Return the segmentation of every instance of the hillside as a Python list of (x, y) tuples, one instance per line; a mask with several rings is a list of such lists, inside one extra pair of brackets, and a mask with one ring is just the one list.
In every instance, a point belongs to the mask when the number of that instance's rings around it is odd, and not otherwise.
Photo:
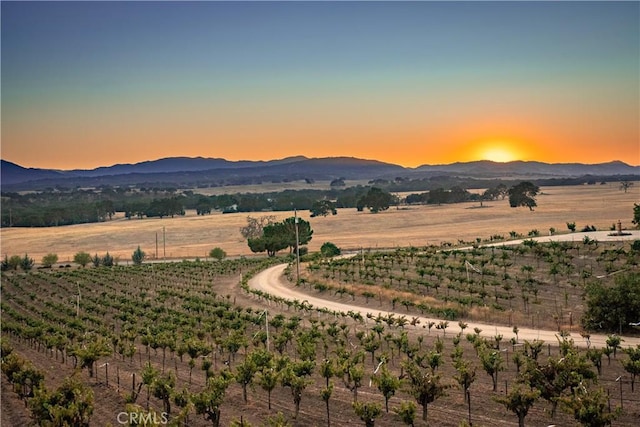
[(618, 161), (591, 165), (575, 163), (550, 164), (546, 163), (517, 161), (505, 163), (497, 163), (489, 161), (461, 162), (445, 165), (423, 165), (416, 168), (408, 168), (384, 162), (347, 157), (311, 158), (296, 156), (270, 161), (233, 161), (217, 158), (195, 158), (181, 157), (167, 158), (131, 164), (120, 164), (88, 170), (71, 170), (67, 171), (27, 168), (5, 160), (0, 161), (2, 191), (39, 190), (58, 186), (67, 187), (94, 187), (104, 185), (163, 185), (177, 187), (211, 186), (259, 184), (266, 182), (283, 182), (303, 180), (332, 180), (338, 178), (357, 180), (390, 179), (402, 177), (415, 179), (437, 175), (449, 175), (480, 178), (511, 177), (554, 178), (589, 176), (640, 176), (640, 167), (626, 164)]

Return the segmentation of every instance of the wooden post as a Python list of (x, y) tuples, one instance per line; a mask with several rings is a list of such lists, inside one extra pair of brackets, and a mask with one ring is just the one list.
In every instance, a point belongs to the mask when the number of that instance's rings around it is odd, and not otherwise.
[(468, 411), (468, 422), (469, 426), (472, 426), (471, 413), (471, 402), (470, 391), (467, 389), (466, 395), (467, 393)]

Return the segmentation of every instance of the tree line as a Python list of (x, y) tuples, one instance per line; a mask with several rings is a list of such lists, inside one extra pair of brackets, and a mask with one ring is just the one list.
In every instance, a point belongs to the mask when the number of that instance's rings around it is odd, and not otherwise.
[(459, 186), (448, 188), (438, 187), (426, 192), (412, 194), (403, 199), (396, 196), (383, 186), (359, 185), (346, 188), (333, 187), (327, 190), (306, 189), (264, 193), (243, 193), (214, 195), (208, 196), (190, 190), (180, 191), (171, 188), (155, 189), (126, 189), (98, 188), (90, 190), (78, 189), (67, 192), (51, 189), (47, 191), (24, 194), (16, 193), (2, 193), (1, 227), (46, 227), (106, 221), (112, 219), (116, 212), (123, 212), (126, 218), (162, 218), (185, 214), (185, 210), (195, 210), (198, 215), (206, 215), (216, 211), (225, 213), (302, 210), (310, 210), (313, 216), (335, 215), (338, 208), (355, 208), (360, 211), (367, 209), (375, 213), (403, 203), (412, 204), (441, 204), (491, 200), (505, 197), (508, 193), (507, 185), (500, 183), (481, 194), (474, 194)]

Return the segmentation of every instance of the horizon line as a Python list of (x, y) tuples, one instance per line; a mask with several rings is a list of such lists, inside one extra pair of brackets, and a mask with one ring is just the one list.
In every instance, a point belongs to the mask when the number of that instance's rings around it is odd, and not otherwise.
[(378, 159), (343, 155), (316, 157), (309, 157), (302, 154), (268, 159), (229, 159), (221, 157), (191, 156), (183, 156), (179, 155), (175, 156), (162, 157), (126, 163), (116, 163), (109, 165), (104, 165), (92, 167), (80, 167), (65, 169), (50, 167), (27, 166), (4, 158), (0, 156), (0, 160), (11, 163), (26, 169), (49, 170), (66, 172), (75, 171), (90, 171), (102, 168), (109, 168), (117, 166), (131, 166), (143, 163), (150, 163), (163, 160), (174, 159), (188, 159), (221, 160), (235, 163), (246, 162), (265, 163), (295, 158), (303, 158), (308, 160), (321, 159), (340, 159), (338, 158), (378, 162), (401, 167), (405, 169), (417, 169), (421, 167), (430, 166), (434, 167), (441, 166), (449, 166), (455, 164), (462, 164), (482, 162), (497, 164), (524, 163), (538, 163), (550, 165), (574, 164), (587, 165), (597, 165), (615, 163), (621, 163), (631, 167), (639, 167), (640, 164), (630, 164), (618, 159), (611, 160), (594, 163), (587, 163), (576, 161), (548, 162), (537, 160), (529, 160), (517, 159), (506, 161), (499, 161), (487, 159), (480, 159), (465, 161), (455, 161), (447, 163), (425, 163), (415, 166), (408, 166), (401, 164)]

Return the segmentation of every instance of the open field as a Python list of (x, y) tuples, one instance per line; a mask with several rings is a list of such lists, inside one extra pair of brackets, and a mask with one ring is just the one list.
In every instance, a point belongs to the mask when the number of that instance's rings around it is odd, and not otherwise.
[[(624, 228), (632, 228), (633, 203), (640, 200), (640, 185), (633, 186), (626, 194), (614, 183), (604, 185), (544, 187), (537, 199), (538, 207), (533, 211), (523, 208), (510, 208), (507, 200), (488, 202), (482, 209), (477, 202), (437, 206), (410, 206), (398, 209), (393, 208), (375, 215), (350, 209), (340, 209), (337, 215), (324, 218), (309, 218), (309, 211), (300, 211), (299, 215), (310, 222), (315, 234), (309, 246), (310, 251), (318, 250), (322, 243), (330, 241), (344, 249), (375, 248), (389, 248), (412, 245), (421, 246), (443, 242), (473, 241), (477, 238), (487, 238), (496, 234), (508, 237), (511, 230), (525, 235), (535, 228), (544, 236), (552, 226), (559, 232), (567, 232), (566, 222), (575, 222), (578, 230), (587, 225), (593, 225), (600, 230), (607, 230), (620, 219)], [(260, 216), (260, 213), (215, 214), (199, 217), (193, 211), (182, 217), (159, 219), (128, 220), (121, 217), (104, 223), (45, 228), (4, 228), (0, 231), (2, 253), (10, 255), (27, 253), (38, 262), (46, 253), (57, 253), (61, 262), (69, 262), (77, 251), (103, 254), (108, 251), (125, 262), (138, 245), (152, 258), (156, 253), (156, 237), (158, 244), (158, 258), (206, 257), (211, 248), (218, 246), (224, 249), (229, 256), (252, 255), (238, 230), (246, 224), (246, 216)], [(293, 215), (293, 212), (275, 212), (275, 216), (280, 220)], [(163, 248), (163, 227), (166, 238)]]

